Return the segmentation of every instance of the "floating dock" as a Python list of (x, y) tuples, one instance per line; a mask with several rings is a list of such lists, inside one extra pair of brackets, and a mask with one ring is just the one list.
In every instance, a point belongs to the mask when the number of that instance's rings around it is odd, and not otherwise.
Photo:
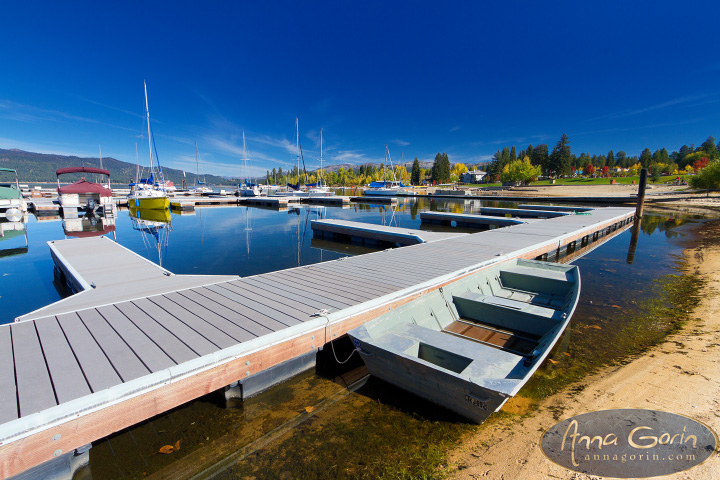
[(450, 226), (454, 221), (457, 227), (466, 227), (485, 228), (493, 226), (498, 227), (503, 227), (524, 224), (533, 221), (533, 220), (502, 217), (494, 216), (471, 214), (464, 214), (444, 212), (421, 212), (420, 216), (422, 224), (436, 224)]
[[(4, 406), (0, 413), (0, 476), (6, 478), (53, 460), (75, 458), (97, 440), (214, 391), (229, 388), (241, 396), (251, 395), (313, 364), (316, 352), (349, 330), (422, 295), (475, 272), (513, 258), (540, 258), (601, 240), (606, 235), (621, 231), (631, 224), (635, 210), (620, 208), (599, 208), (586, 215), (570, 215), (497, 229), (244, 278), (175, 276), (142, 259), (108, 239), (87, 238), (51, 242), (54, 258), (64, 275), (72, 277), (82, 293), (16, 319), (16, 323), (0, 326), (0, 398)], [(127, 291), (113, 285), (107, 273), (125, 276)], [(154, 278), (141, 288), (132, 284), (145, 276)], [(133, 271), (124, 270), (124, 260), (132, 263)]]
[(319, 196), (301, 197), (301, 202), (305, 204), (320, 205), (331, 205), (338, 206), (349, 205), (351, 202), (351, 197), (345, 196), (334, 195), (332, 196)]
[(380, 196), (356, 196), (351, 198), (352, 202), (362, 203), (379, 204), (398, 204), (398, 197)]
[(579, 213), (592, 211), (594, 209), (591, 207), (563, 206), (539, 205), (525, 204), (521, 204), (516, 208), (527, 210), (534, 210), (549, 211), (566, 212)]
[(481, 207), (479, 211), (481, 215), (507, 216), (525, 218), (532, 218), (549, 219), (569, 215), (569, 212), (556, 211), (543, 209), (544, 210), (539, 210), (516, 208), (505, 208)]
[(434, 232), (357, 222), (341, 220), (311, 220), (311, 227), (314, 235), (323, 238), (329, 237), (334, 238), (346, 238), (361, 243), (370, 243), (374, 244), (383, 243), (396, 244), (402, 246), (413, 245), (437, 241), (464, 235), (463, 233), (454, 233)]

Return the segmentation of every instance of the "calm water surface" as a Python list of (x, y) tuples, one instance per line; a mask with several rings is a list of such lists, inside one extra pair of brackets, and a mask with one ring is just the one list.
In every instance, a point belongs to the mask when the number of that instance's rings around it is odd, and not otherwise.
[[(480, 202), (419, 199), (394, 206), (352, 204), (351, 208), (340, 208), (308, 206), (282, 211), (249, 207), (220, 207), (198, 208), (194, 214), (172, 215), (170, 224), (157, 230), (157, 236), (139, 229), (127, 210), (119, 211), (115, 223), (115, 232), (108, 235), (120, 244), (178, 274), (236, 275), (245, 276), (305, 265), (371, 251), (366, 248), (313, 239), (309, 220), (321, 218), (342, 219), (412, 228), (420, 228), (418, 212), (428, 210), (471, 212), (480, 207)], [(72, 232), (65, 233), (64, 221), (56, 217), (36, 217), (29, 215), (27, 227), (28, 247), (26, 253), (16, 253), (16, 247), (25, 247), (25, 240), (22, 236), (0, 241), (0, 323), (7, 323), (19, 316), (61, 299), (67, 292), (54, 283), (53, 264), (47, 242), (72, 237)]]
[[(386, 475), (413, 478), (426, 473), (425, 465), (455, 443), (463, 432), (476, 428), (438, 408), (374, 379), (352, 393), (345, 388), (353, 379), (340, 378), (328, 348), (319, 359), (320, 374), (310, 371), (229, 409), (219, 397), (210, 395), (100, 441), (90, 450), (92, 478), (375, 478)], [(474, 212), (482, 205), (473, 201), (416, 199), (395, 207), (354, 205), (347, 209), (306, 206), (286, 211), (242, 207), (200, 208), (192, 215), (172, 215), (172, 221), (153, 235), (133, 228), (134, 223), (127, 211), (118, 212), (115, 241), (177, 274), (221, 274), (250, 275), (374, 251), (369, 248), (312, 239), (309, 221), (318, 218), (343, 219), (413, 228), (420, 228), (419, 212), (427, 210)], [(621, 233), (578, 260), (583, 282), (582, 297), (571, 326), (553, 357), (557, 362), (546, 362), (530, 388), (542, 390), (559, 370), (593, 357), (613, 358), (616, 340), (627, 326), (624, 322), (649, 298), (656, 294), (657, 278), (676, 272), (678, 258), (702, 217), (670, 212), (645, 215), (633, 263), (627, 262), (631, 231)], [(61, 298), (67, 293), (53, 283), (53, 265), (46, 241), (66, 238), (61, 221), (38, 221), (31, 215), (28, 225), (28, 252), (0, 258), (0, 319), (2, 323)], [(181, 448), (166, 456), (157, 452), (165, 445), (176, 445)], [(348, 351), (339, 343), (339, 357), (345, 357)], [(361, 366), (351, 361), (345, 372)], [(24, 245), (24, 238), (7, 240)], [(491, 206), (514, 206), (495, 202)]]

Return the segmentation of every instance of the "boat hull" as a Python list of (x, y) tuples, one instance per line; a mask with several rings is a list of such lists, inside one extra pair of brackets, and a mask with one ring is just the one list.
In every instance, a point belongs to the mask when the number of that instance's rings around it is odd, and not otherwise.
[(370, 374), (457, 414), (474, 423), (481, 424), (494, 412), (500, 409), (509, 397), (487, 389), (451, 374), (383, 349), (354, 337), (349, 334), (354, 344), (359, 350)]
[(548, 355), (566, 328), (578, 302), (580, 291), (579, 269), (575, 266), (519, 259), (513, 259), (489, 267), (433, 290), (348, 332), (371, 374), (427, 400), (442, 406), (476, 423), (481, 423), (521, 389)]
[(128, 206), (134, 208), (145, 210), (167, 210), (169, 207), (169, 197), (137, 197), (133, 198), (128, 198)]

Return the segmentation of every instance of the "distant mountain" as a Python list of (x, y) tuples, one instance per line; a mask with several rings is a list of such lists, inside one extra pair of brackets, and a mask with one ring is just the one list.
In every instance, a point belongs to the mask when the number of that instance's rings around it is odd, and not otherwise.
[[(100, 159), (50, 154), (43, 154), (14, 149), (0, 149), (0, 167), (16, 169), (21, 182), (56, 182), (56, 169), (68, 167), (100, 167)], [(102, 157), (103, 168), (109, 171), (112, 183), (128, 183), (136, 178), (136, 164), (120, 161), (111, 157)], [(239, 179), (229, 178), (212, 175), (200, 174), (201, 178), (209, 185), (231, 185), (239, 183)], [(173, 182), (179, 187), (183, 178), (183, 171), (165, 167), (162, 170), (164, 179)], [(195, 174), (187, 172), (186, 181), (191, 187), (195, 180)], [(64, 181), (78, 180), (82, 175), (63, 175)], [(147, 177), (147, 168), (144, 173)]]

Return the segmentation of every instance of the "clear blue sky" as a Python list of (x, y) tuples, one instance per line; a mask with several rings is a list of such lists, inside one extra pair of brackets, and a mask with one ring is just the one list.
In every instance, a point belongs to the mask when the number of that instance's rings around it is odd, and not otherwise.
[(242, 176), (242, 129), (246, 134), (252, 175), (294, 164), (294, 118), (299, 116), (301, 141), (308, 166), (319, 166), (319, 130), (324, 128), (325, 164), (382, 162), (386, 142), (393, 158), (431, 160), (437, 152), (448, 152), (451, 162), (471, 163), (486, 160), (503, 145), (555, 144), (563, 132), (569, 135), (573, 152), (607, 153), (611, 149), (638, 156), (643, 148), (676, 150), (685, 143), (701, 144), (710, 134), (720, 138), (720, 46), (718, 2), (489, 2), (349, 1), (315, 2), (6, 2), (2, 7), (0, 91), (0, 148), (18, 148), (36, 152), (97, 156), (100, 143), (103, 155), (134, 163), (136, 141), (144, 164), (148, 156), (144, 130), (143, 79), (147, 79), (151, 118), (162, 165), (195, 171), (194, 141), (198, 141), (203, 172)]

